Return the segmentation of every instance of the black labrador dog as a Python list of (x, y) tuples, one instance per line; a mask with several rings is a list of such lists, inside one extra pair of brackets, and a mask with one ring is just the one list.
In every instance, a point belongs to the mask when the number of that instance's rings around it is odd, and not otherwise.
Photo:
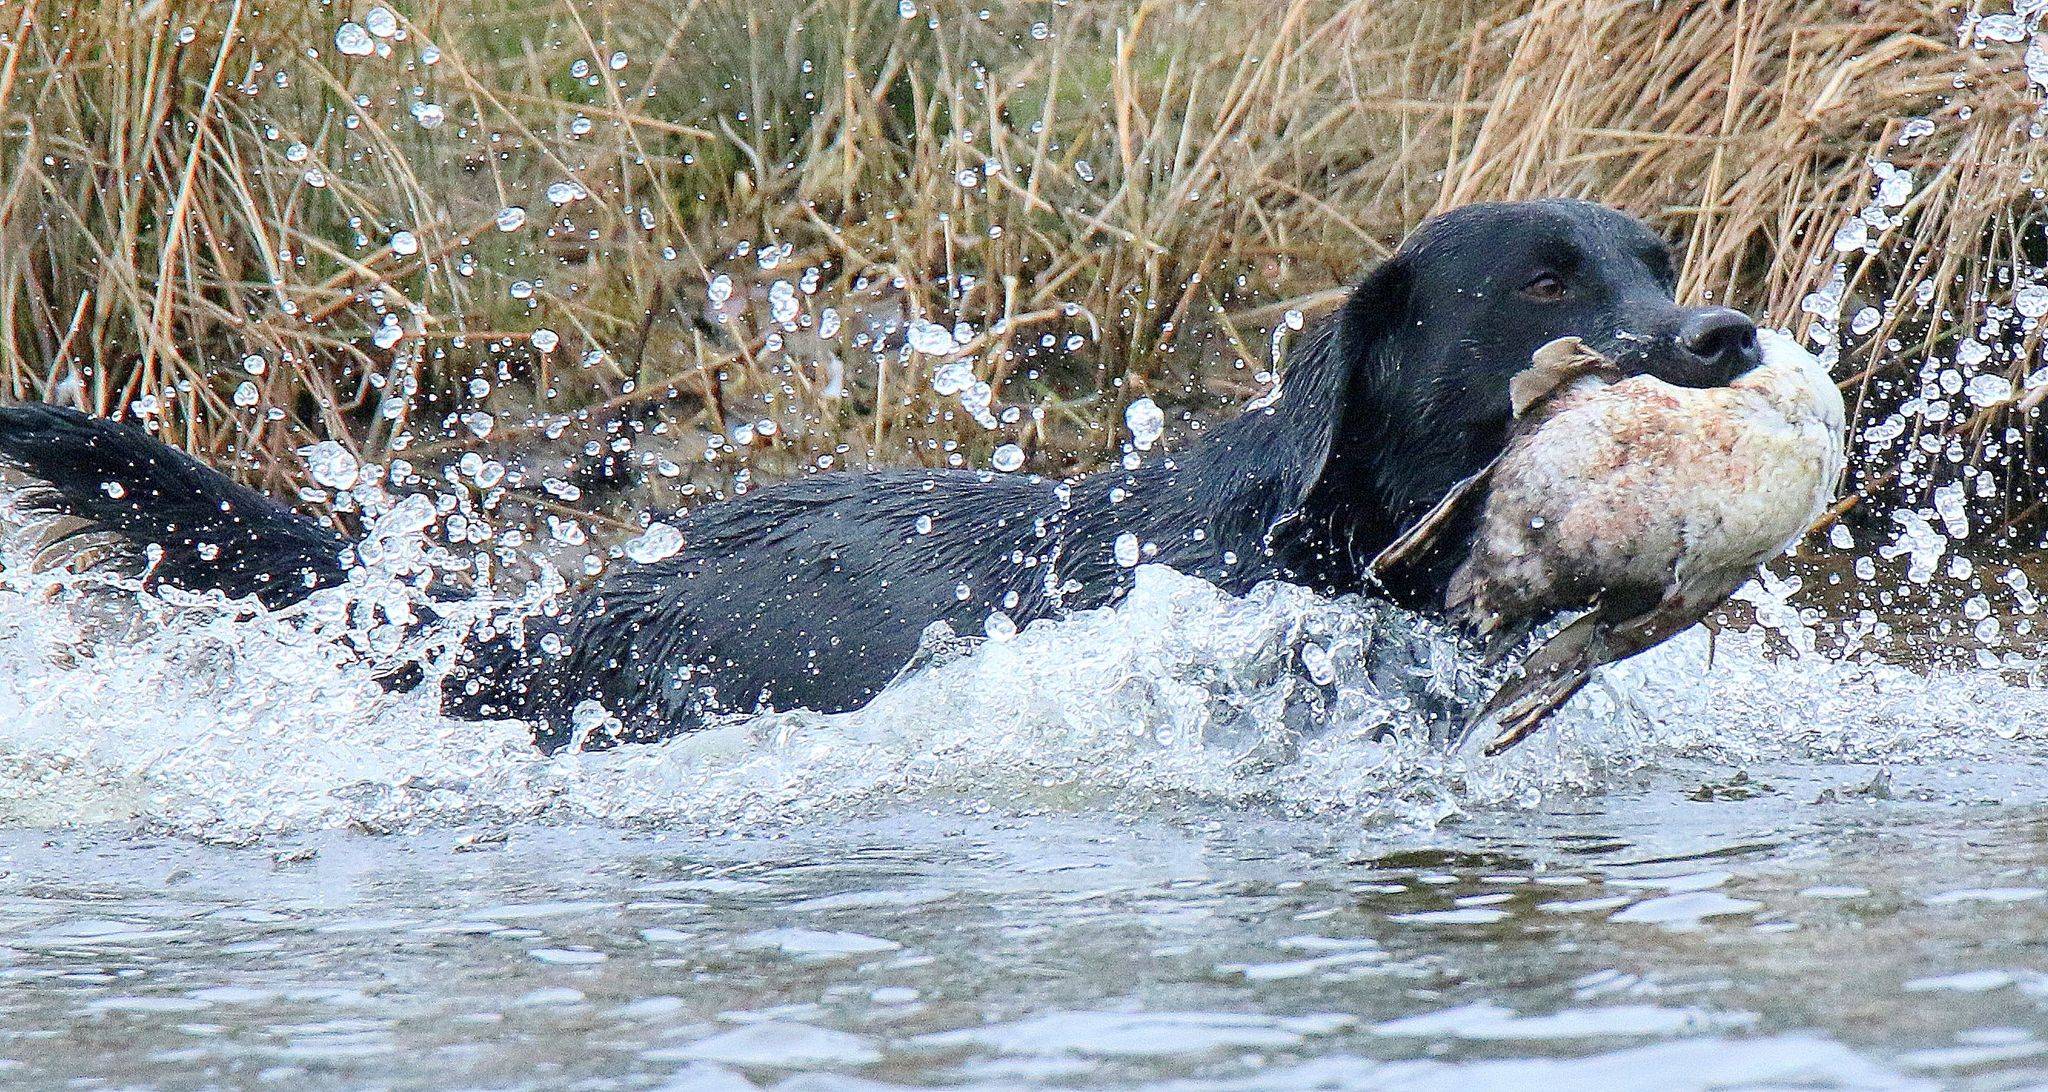
[[(1636, 371), (1688, 386), (1718, 386), (1759, 363), (1755, 326), (1737, 311), (1677, 307), (1668, 247), (1636, 219), (1592, 203), (1551, 200), (1465, 207), (1427, 222), (1292, 349), (1278, 397), (1222, 425), (1187, 450), (1069, 482), (956, 470), (823, 473), (699, 508), (680, 519), (684, 550), (654, 564), (623, 563), (552, 613), (471, 637), (460, 666), (443, 680), (444, 708), (455, 716), (524, 718), (544, 748), (564, 745), (596, 701), (615, 719), (593, 744), (654, 739), (695, 728), (709, 716), (764, 708), (842, 711), (864, 705), (912, 661), (933, 622), (978, 636), (999, 613), (1014, 625), (1116, 602), (1131, 586), (1134, 560), (1171, 566), (1236, 593), (1276, 578), (1334, 594), (1373, 590), (1418, 608), (1436, 605), (1455, 557), (1408, 569), (1394, 587), (1368, 589), (1367, 563), (1411, 520), (1500, 451), (1509, 419), (1509, 381), (1544, 343), (1570, 334)], [(58, 508), (135, 545), (159, 548), (151, 579), (283, 605), (344, 577), (345, 542), (323, 526), (155, 441), (134, 427), (29, 403), (0, 410), (0, 457), (44, 483)]]

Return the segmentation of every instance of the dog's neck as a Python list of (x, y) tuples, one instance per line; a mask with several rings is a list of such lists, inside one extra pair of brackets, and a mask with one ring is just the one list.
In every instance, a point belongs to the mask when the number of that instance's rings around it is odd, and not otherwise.
[(1269, 414), (1245, 413), (1220, 431), (1233, 433), (1235, 461), (1260, 467), (1266, 477), (1254, 489), (1271, 500), (1250, 508), (1262, 514), (1261, 526), (1243, 528), (1243, 534), (1262, 537), (1276, 575), (1330, 594), (1377, 591), (1367, 572), (1371, 559), (1401, 531), (1400, 510), (1413, 502), (1403, 460), (1393, 456), (1406, 441), (1407, 424), (1385, 408), (1381, 386), (1393, 369), (1379, 358), (1384, 349), (1353, 328), (1348, 308), (1322, 320), (1291, 354), (1278, 397)]
[(1401, 587), (1381, 587), (1367, 571), (1379, 551), (1487, 456), (1469, 435), (1420, 418), (1414, 408), (1392, 409), (1393, 357), (1402, 346), (1363, 335), (1348, 309), (1317, 322), (1293, 348), (1278, 395), (1216, 428), (1209, 437), (1183, 453), (1158, 459), (1139, 472), (1106, 474), (1127, 513), (1165, 533), (1182, 517), (1207, 528), (1207, 542), (1164, 541), (1146, 558), (1203, 576), (1236, 593), (1264, 579), (1285, 579), (1331, 594), (1373, 592), (1416, 607), (1437, 604), (1453, 563), (1404, 573)]
[[(1083, 538), (1066, 540), (1062, 571), (1109, 597), (1129, 584), (1113, 549), (1115, 539), (1128, 533), (1140, 542), (1141, 562), (1167, 565), (1240, 594), (1264, 579), (1283, 579), (1335, 595), (1368, 591), (1417, 608), (1437, 606), (1454, 562), (1404, 571), (1400, 586), (1382, 586), (1367, 571), (1379, 551), (1486, 457), (1484, 444), (1460, 430), (1442, 428), (1388, 391), (1402, 346), (1362, 334), (1348, 309), (1314, 324), (1293, 348), (1280, 390), (1183, 452), (1152, 455), (1139, 470), (1102, 472), (1074, 483), (1070, 504), (1095, 514), (1068, 526), (1089, 529)], [(1069, 606), (1098, 605), (1093, 590)]]

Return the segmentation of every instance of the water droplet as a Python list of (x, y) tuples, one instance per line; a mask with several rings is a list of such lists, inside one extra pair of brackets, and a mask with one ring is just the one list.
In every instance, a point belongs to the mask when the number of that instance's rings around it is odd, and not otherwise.
[(355, 456), (337, 441), (327, 440), (304, 448), (299, 452), (307, 465), (310, 476), (315, 483), (333, 489), (346, 489), (355, 485), (360, 475), (360, 467)]
[(395, 537), (419, 533), (432, 525), (438, 517), (432, 499), (424, 494), (415, 493), (407, 497), (374, 522), (374, 533), (379, 536)]
[(251, 375), (263, 375), (267, 368), (267, 362), (263, 356), (251, 353), (245, 356), (241, 361), (241, 365), (246, 372)]
[(2025, 317), (2038, 319), (2048, 315), (2048, 286), (2037, 284), (2027, 284), (2018, 289), (2015, 295), (2015, 308)]
[(951, 396), (961, 394), (971, 389), (976, 381), (972, 365), (966, 361), (949, 361), (934, 369), (932, 376), (932, 390), (940, 396)]
[(410, 109), (418, 125), (424, 129), (433, 129), (442, 125), (446, 118), (445, 112), (440, 105), (432, 103), (414, 103)]
[(535, 330), (531, 336), (531, 343), (536, 350), (542, 353), (549, 353), (559, 345), (559, 337), (553, 330), (544, 327)]
[(1148, 397), (1137, 399), (1128, 405), (1125, 412), (1125, 421), (1139, 450), (1149, 450), (1162, 434), (1165, 421), (1163, 411)]
[(714, 277), (709, 283), (707, 290), (707, 300), (714, 307), (721, 305), (731, 298), (734, 286), (730, 276), (722, 273)]
[(342, 23), (336, 32), (335, 39), (336, 48), (343, 54), (350, 56), (368, 56), (376, 50), (374, 41), (361, 25), (351, 21)]
[(769, 289), (769, 301), (772, 321), (785, 324), (795, 322), (800, 311), (800, 304), (796, 288), (792, 283), (785, 280), (778, 280)]
[(1017, 444), (1003, 444), (993, 451), (991, 462), (995, 469), (1004, 472), (1013, 472), (1021, 468), (1025, 460), (1024, 451)]
[(255, 406), (261, 398), (258, 389), (254, 383), (249, 381), (243, 381), (236, 389), (233, 395), (234, 404), (245, 408)]
[(1912, 174), (1883, 161), (1877, 161), (1871, 166), (1880, 179), (1877, 194), (1878, 202), (1889, 209), (1903, 206), (1911, 196), (1914, 182)]
[(2026, 40), (2028, 33), (2024, 22), (2018, 15), (2001, 13), (1984, 16), (1977, 24), (1977, 36), (1980, 40), (2014, 43)]
[(525, 224), (527, 216), (524, 209), (519, 206), (507, 206), (499, 210), (494, 219), (497, 229), (502, 232), (512, 232), (517, 230)]
[(1135, 534), (1126, 532), (1117, 536), (1114, 542), (1114, 554), (1117, 564), (1125, 568), (1133, 568), (1139, 564), (1141, 553), (1140, 541)]
[(1996, 374), (1984, 373), (1972, 377), (1965, 388), (1965, 392), (1972, 404), (1980, 408), (1992, 406), (2010, 400), (2013, 394), (2012, 384), (2004, 377)]
[(374, 6), (366, 13), (364, 23), (369, 32), (381, 38), (392, 38), (399, 33), (399, 22), (394, 12), (384, 6)]
[(1301, 650), (1301, 661), (1311, 680), (1319, 686), (1329, 686), (1336, 681), (1337, 673), (1336, 667), (1329, 651), (1318, 644), (1311, 642), (1304, 645)]
[(397, 232), (391, 237), (390, 246), (394, 254), (400, 256), (411, 256), (419, 251), (419, 243), (416, 236), (410, 231), (402, 230)]
[(545, 192), (546, 198), (555, 205), (565, 205), (585, 197), (586, 193), (580, 185), (572, 181), (560, 181), (550, 185)]
[(639, 564), (650, 564), (672, 557), (680, 551), (683, 545), (683, 536), (680, 530), (666, 523), (656, 522), (650, 525), (642, 535), (626, 543), (624, 549), (627, 556)]
[(912, 323), (908, 332), (909, 343), (915, 351), (929, 355), (938, 356), (950, 355), (959, 349), (951, 331), (940, 325), (923, 319), (918, 319)]

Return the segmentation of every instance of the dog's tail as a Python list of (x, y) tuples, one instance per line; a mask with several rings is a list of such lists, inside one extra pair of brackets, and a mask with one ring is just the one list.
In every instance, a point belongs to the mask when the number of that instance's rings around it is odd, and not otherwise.
[(96, 550), (124, 553), (144, 566), (150, 581), (196, 591), (221, 591), (233, 597), (253, 595), (271, 608), (303, 599), (312, 589), (340, 582), (345, 574), (340, 559), (348, 544), (337, 533), (179, 452), (132, 425), (93, 417), (55, 405), (29, 403), (0, 407), (0, 462), (11, 474), (13, 515), (39, 530), (38, 554), (87, 543)]

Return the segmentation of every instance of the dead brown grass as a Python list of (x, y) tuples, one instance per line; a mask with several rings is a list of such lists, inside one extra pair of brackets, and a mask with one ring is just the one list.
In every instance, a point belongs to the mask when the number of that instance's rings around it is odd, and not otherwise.
[[(2045, 387), (2025, 384), (2038, 333), (2008, 316), (2014, 287), (2042, 262), (2038, 141), (2019, 43), (1956, 43), (1956, 12), (1932, 0), (1366, 2), (921, 0), (905, 19), (896, 0), (432, 0), (398, 9), (402, 37), (375, 39), (389, 55), (344, 56), (334, 42), (341, 11), (235, 0), (108, 5), (29, 0), (0, 16), (0, 349), (8, 392), (148, 419), (170, 440), (278, 485), (298, 482), (297, 446), (333, 437), (375, 462), (401, 455), (423, 466), (558, 434), (607, 441), (606, 428), (660, 429), (686, 480), (723, 484), (736, 469), (926, 461), (984, 465), (996, 444), (1017, 443), (1048, 472), (1094, 462), (1115, 450), (1123, 405), (1141, 393), (1206, 413), (1256, 390), (1284, 312), (1321, 304), (1428, 212), (1468, 201), (1568, 193), (1643, 213), (1687, 247), (1685, 290), (1791, 322), (1840, 261), (1835, 232), (1871, 201), (1874, 157), (1912, 172), (1916, 185), (1897, 225), (1843, 266), (1845, 313), (1877, 308), (1878, 326), (1846, 339), (1840, 375), (1873, 421), (1939, 384), (1926, 360), (1992, 322), (1990, 367), (2014, 379), (2009, 397), (1912, 416), (1899, 439), (1869, 447), (1859, 482), (1910, 496), (1965, 465), (1998, 475), (2001, 512), (2032, 518), (2027, 414)], [(968, 326), (966, 355), (1000, 415), (993, 429), (931, 387), (934, 361), (881, 328), (918, 319)], [(793, 326), (772, 321), (767, 292), (810, 271)], [(628, 457), (597, 446), (640, 475), (667, 455), (645, 444)], [(599, 499), (535, 495), (552, 511), (590, 509)], [(1933, 134), (1900, 146), (1908, 118), (1930, 118)], [(527, 224), (501, 233), (494, 214), (516, 204)], [(705, 287), (723, 272), (735, 299), (716, 306)], [(827, 305), (848, 321), (830, 338), (819, 327)], [(558, 183), (583, 195), (557, 207), (544, 194)]]

